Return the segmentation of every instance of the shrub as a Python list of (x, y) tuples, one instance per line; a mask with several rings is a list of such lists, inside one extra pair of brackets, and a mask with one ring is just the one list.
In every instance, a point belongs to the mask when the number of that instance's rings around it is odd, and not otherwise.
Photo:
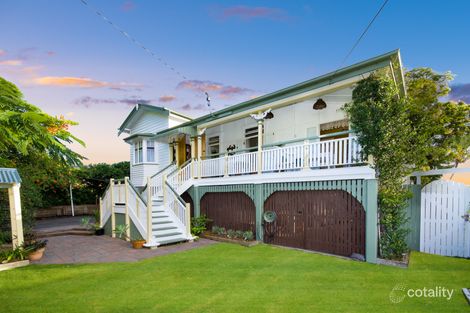
[(250, 241), (254, 239), (254, 235), (252, 231), (247, 231), (243, 232), (243, 239), (246, 241)]
[(236, 231), (231, 229), (227, 230), (227, 237), (231, 239), (237, 238), (236, 237)]
[(237, 238), (242, 239), (243, 237), (244, 232), (240, 230), (236, 230), (238, 231), (235, 231), (235, 238)]
[(211, 221), (211, 220), (206, 217), (205, 215), (202, 215), (198, 217), (193, 217), (191, 220), (191, 233), (197, 236), (199, 235), (207, 229), (207, 223)]
[(212, 228), (212, 232), (216, 234), (221, 236), (225, 236), (227, 233), (225, 228), (223, 227), (213, 226)]

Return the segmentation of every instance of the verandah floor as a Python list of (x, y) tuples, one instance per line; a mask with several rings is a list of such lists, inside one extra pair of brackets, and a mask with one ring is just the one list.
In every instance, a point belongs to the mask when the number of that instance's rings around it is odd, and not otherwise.
[[(461, 288), (470, 286), (470, 260), (443, 257), (418, 253), (412, 253), (409, 269), (382, 266), (266, 245), (260, 245), (248, 248), (236, 245), (219, 243), (201, 248), (144, 260), (134, 263), (115, 263), (68, 265), (33, 265), (28, 267), (0, 273), (0, 312), (334, 312), (462, 312), (468, 310), (468, 306), (461, 292)], [(405, 298), (402, 303), (394, 304), (389, 299), (390, 292), (398, 283), (405, 284), (406, 288), (434, 288), (440, 286), (455, 290), (450, 301), (443, 298)]]

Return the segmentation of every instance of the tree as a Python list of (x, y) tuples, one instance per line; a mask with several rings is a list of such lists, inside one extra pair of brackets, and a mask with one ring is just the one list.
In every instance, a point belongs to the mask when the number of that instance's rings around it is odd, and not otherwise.
[[(68, 130), (70, 125), (76, 125), (75, 122), (51, 116), (43, 112), (37, 107), (25, 101), (21, 92), (14, 84), (0, 77), (0, 167), (18, 167), (22, 181), (22, 189), (21, 194), (23, 219), (26, 230), (31, 227), (34, 221), (33, 217), (35, 209), (41, 207), (44, 203), (44, 189), (56, 188), (65, 181), (70, 181), (71, 177), (69, 174), (72, 166), (79, 166), (84, 158), (67, 147), (67, 143), (77, 142), (84, 145), (82, 141), (71, 134)], [(8, 201), (6, 196), (3, 192), (0, 196), (0, 205), (5, 207)]]
[(59, 118), (51, 116), (43, 112), (37, 107), (28, 103), (23, 99), (23, 95), (17, 87), (12, 83), (0, 77), (0, 166), (17, 166), (18, 161), (23, 157), (29, 155), (38, 156), (42, 155), (60, 163), (68, 165), (80, 165), (84, 157), (67, 148), (66, 143), (71, 143), (74, 141), (84, 145), (82, 141), (71, 134), (68, 130), (70, 125), (76, 125), (76, 123), (61, 117)]
[(468, 104), (461, 102), (447, 101), (443, 102), (439, 101), (448, 95), (451, 90), (448, 83), (454, 78), (449, 72), (442, 74), (437, 73), (429, 68), (418, 68), (407, 72), (405, 76), (406, 80), (409, 119), (415, 131), (416, 135), (412, 144), (417, 154), (420, 158), (415, 160), (415, 168), (425, 170), (447, 167), (464, 162), (469, 156), (468, 146), (470, 142), (469, 117), (470, 108)]
[(453, 163), (463, 162), (467, 158), (470, 139), (469, 105), (462, 102), (443, 102), (439, 100), (450, 92), (448, 81), (453, 78), (449, 73), (439, 74), (428, 68), (417, 68), (406, 73), (407, 97), (401, 96), (391, 77), (383, 73), (376, 73), (359, 82), (353, 92), (352, 102), (345, 105), (344, 109), (349, 117), (352, 128), (356, 133), (363, 150), (364, 155), (371, 156), (379, 186), (378, 199), (379, 209), (380, 237), (379, 244), (382, 257), (398, 259), (407, 248), (405, 238), (408, 231), (404, 227), (406, 219), (404, 210), (409, 194), (403, 186), (403, 179), (416, 169), (426, 169), (441, 168)]

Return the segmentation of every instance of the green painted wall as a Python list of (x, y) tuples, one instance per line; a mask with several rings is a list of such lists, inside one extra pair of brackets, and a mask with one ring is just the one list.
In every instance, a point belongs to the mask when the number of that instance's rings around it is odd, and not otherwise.
[(421, 197), (421, 193), (422, 185), (409, 185), (408, 188), (413, 194), (411, 199), (409, 199), (408, 204), (406, 210), (406, 216), (408, 219), (406, 226), (409, 230), (407, 237), (407, 244), (410, 249), (419, 251), (420, 247), (420, 227)]
[[(143, 238), (138, 230), (132, 221), (131, 219), (130, 221), (130, 225), (131, 223), (130, 230), (130, 234), (131, 240), (136, 240), (143, 239)], [(125, 214), (119, 213), (115, 213), (115, 220), (116, 226), (121, 224), (125, 224)], [(104, 224), (105, 234), (110, 236), (112, 235), (111, 218), (110, 217), (106, 223)]]

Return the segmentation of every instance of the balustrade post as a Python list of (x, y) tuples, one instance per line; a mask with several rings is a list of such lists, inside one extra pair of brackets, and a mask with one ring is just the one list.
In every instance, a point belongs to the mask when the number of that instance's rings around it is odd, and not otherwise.
[(261, 174), (262, 172), (262, 155), (263, 135), (263, 120), (261, 119), (262, 120), (258, 120), (258, 147), (257, 160), (258, 174)]
[(188, 238), (188, 239), (192, 239), (191, 230), (191, 224), (190, 209), (190, 205), (191, 204), (187, 203), (185, 205), (185, 212), (186, 230)]
[(115, 227), (115, 211), (114, 192), (114, 180), (112, 177), (110, 180), (110, 192), (111, 210), (111, 227), (112, 237), (115, 238), (115, 231), (114, 233)]
[(224, 158), (224, 177), (228, 177), (229, 176), (228, 173), (228, 153), (225, 153)]
[(164, 174), (162, 178), (162, 186), (163, 200), (163, 204), (166, 205), (167, 201), (166, 188), (167, 174)]
[(99, 222), (99, 225), (101, 229), (103, 226), (103, 200), (101, 196), (99, 199), (99, 219), (100, 219), (99, 221), (95, 221), (95, 222)]
[(310, 165), (309, 158), (309, 140), (304, 140), (303, 151), (303, 168), (306, 170), (308, 170)]
[(126, 241), (130, 241), (130, 227), (131, 229), (129, 214), (129, 203), (128, 205), (129, 194), (128, 187), (129, 189), (128, 179), (130, 178), (126, 177), (125, 178), (124, 182), (125, 190), (125, 225), (127, 226), (126, 233)]
[(147, 192), (147, 244), (151, 243), (152, 241), (152, 198), (150, 188), (150, 181), (151, 183), (150, 177), (147, 177), (147, 187), (148, 185)]
[(197, 155), (198, 169), (197, 178), (201, 178), (202, 168), (202, 137), (203, 136), (199, 135), (197, 137)]

